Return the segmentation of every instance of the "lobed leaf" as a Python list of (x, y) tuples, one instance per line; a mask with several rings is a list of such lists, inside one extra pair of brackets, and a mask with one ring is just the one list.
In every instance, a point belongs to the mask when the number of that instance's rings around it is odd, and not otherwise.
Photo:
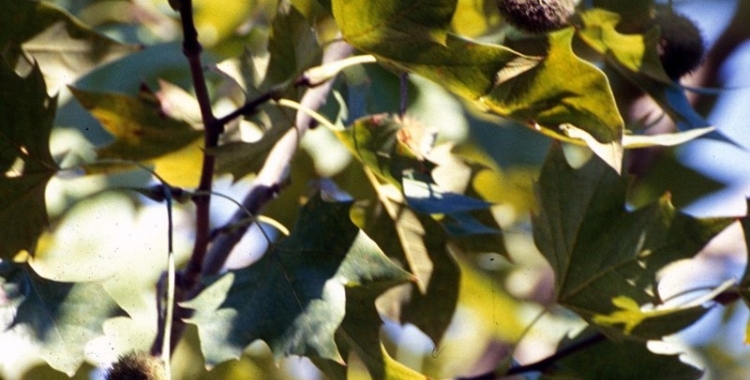
[[(696, 132), (696, 134), (682, 134), (683, 138), (694, 138), (703, 135), (707, 137), (729, 142), (733, 142), (718, 131), (707, 129), (712, 127), (703, 117), (694, 110), (686, 96), (685, 91), (679, 84), (670, 80), (662, 66), (657, 49), (659, 45), (660, 34), (658, 29), (654, 28), (643, 34), (622, 34), (615, 29), (620, 21), (620, 15), (603, 9), (595, 8), (583, 12), (581, 16), (584, 26), (578, 34), (582, 41), (604, 56), (607, 62), (626, 78), (646, 92), (676, 124), (678, 130), (684, 132)], [(663, 139), (651, 141), (661, 145)]]
[(10, 325), (3, 328), (19, 331), (27, 336), (30, 342), (39, 346), (39, 355), (53, 368), (72, 376), (85, 359), (84, 348), (89, 341), (103, 333), (102, 326), (105, 320), (112, 317), (126, 315), (104, 289), (100, 283), (73, 283), (59, 282), (45, 279), (36, 274), (27, 264), (18, 264), (3, 260), (0, 264), (0, 294), (7, 303), (0, 303), (0, 308), (12, 308), (14, 316)]
[(332, 2), (332, 11), (345, 39), (358, 49), (374, 55), (384, 64), (421, 75), (443, 85), (451, 91), (498, 115), (514, 119), (559, 139), (570, 139), (559, 127), (563, 125), (572, 125), (591, 135), (596, 143), (607, 149), (593, 149), (619, 170), (621, 163), (621, 142), (624, 126), (606, 77), (599, 69), (575, 56), (570, 45), (575, 32), (572, 27), (548, 34), (548, 50), (543, 58), (525, 56), (501, 45), (483, 44), (456, 36), (446, 31), (456, 4), (455, 0), (432, 2), (418, 1), (380, 1), (374, 4), (360, 0), (340, 0)]
[(257, 262), (248, 267), (208, 281), (204, 291), (184, 305), (196, 311), (190, 321), (198, 326), (202, 349), (208, 364), (212, 365), (239, 356), (244, 348), (256, 339), (267, 341), (275, 356), (298, 355), (326, 359), (341, 362), (334, 335), (345, 317), (348, 289), (385, 289), (411, 279), (410, 275), (393, 264), (372, 241), (349, 220), (350, 202), (326, 202), (317, 194), (302, 209), (298, 221), (289, 237), (276, 245)]
[(47, 183), (58, 170), (57, 164), (53, 159), (49, 149), (49, 139), (56, 110), (57, 98), (52, 98), (47, 95), (41, 71), (36, 65), (26, 78), (17, 75), (4, 59), (0, 59), (0, 139), (0, 226), (0, 260), (9, 260), (20, 251), (34, 252), (37, 240), (48, 224), (48, 218), (45, 200), (45, 191)]
[(202, 157), (201, 146), (203, 132), (195, 129), (188, 123), (170, 118), (162, 111), (160, 101), (147, 89), (143, 89), (137, 98), (122, 94), (91, 92), (71, 87), (73, 95), (102, 125), (116, 139), (113, 143), (97, 150), (99, 158), (152, 163), (156, 163), (156, 172), (173, 185), (182, 186), (196, 186), (200, 174), (199, 170)]
[(33, 60), (40, 68), (45, 77), (48, 92), (56, 94), (65, 84), (69, 84), (95, 68), (141, 49), (140, 46), (119, 43), (90, 29), (65, 11), (46, 2), (23, 0), (0, 0), (0, 7), (3, 11), (0, 15), (0, 45), (5, 59), (16, 69), (28, 68)]
[[(638, 379), (651, 379), (696, 380), (702, 377), (703, 371), (681, 361), (679, 355), (671, 354), (667, 355), (654, 353), (648, 349), (646, 343), (627, 340), (621, 341), (606, 340), (601, 342), (578, 349), (574, 353), (556, 361), (554, 366), (544, 371), (540, 379), (545, 380), (587, 380), (604, 379), (615, 380)], [(558, 352), (577, 343), (581, 342), (589, 336), (591, 331), (586, 330), (573, 339), (565, 339), (560, 345)]]
[[(656, 305), (659, 301), (655, 294), (656, 273), (669, 262), (692, 257), (710, 240), (732, 222), (732, 218), (696, 218), (677, 212), (666, 197), (635, 211), (628, 212), (625, 207), (626, 181), (598, 159), (593, 159), (577, 170), (569, 166), (559, 145), (554, 145), (545, 163), (537, 185), (539, 212), (533, 217), (534, 241), (555, 272), (556, 297), (559, 303), (575, 311), (587, 320), (609, 326), (613, 320), (601, 318), (623, 310), (611, 302), (617, 299), (628, 299), (628, 305), (636, 304), (641, 307), (649, 303)], [(667, 326), (659, 318), (619, 319), (621, 333), (651, 338), (676, 331), (700, 317), (705, 310), (698, 312), (692, 308), (676, 308), (670, 316), (684, 322)]]

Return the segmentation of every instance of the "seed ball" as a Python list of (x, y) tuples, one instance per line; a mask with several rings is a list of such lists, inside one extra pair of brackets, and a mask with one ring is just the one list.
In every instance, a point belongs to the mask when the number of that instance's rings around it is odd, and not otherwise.
[(569, 24), (568, 19), (575, 11), (575, 4), (574, 0), (498, 0), (498, 7), (500, 12), (508, 23), (521, 30), (534, 33), (542, 33), (563, 28)]
[(108, 380), (166, 380), (166, 376), (164, 364), (162, 360), (144, 353), (131, 353), (120, 358), (108, 371), (105, 378)]
[(658, 45), (659, 58), (666, 73), (672, 80), (676, 80), (695, 69), (702, 63), (705, 50), (705, 43), (701, 32), (692, 20), (674, 11), (668, 7), (661, 6), (657, 8), (653, 24), (660, 26), (661, 33)]

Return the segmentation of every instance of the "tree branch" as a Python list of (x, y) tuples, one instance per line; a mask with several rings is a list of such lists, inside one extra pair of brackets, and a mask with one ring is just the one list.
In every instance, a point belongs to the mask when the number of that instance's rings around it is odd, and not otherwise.
[(597, 333), (572, 344), (560, 350), (548, 357), (539, 361), (525, 365), (512, 367), (503, 373), (500, 373), (495, 371), (482, 374), (474, 377), (466, 378), (462, 378), (459, 380), (487, 380), (498, 379), (509, 376), (532, 372), (542, 372), (548, 369), (560, 360), (579, 351), (606, 340), (606, 337), (601, 333)]

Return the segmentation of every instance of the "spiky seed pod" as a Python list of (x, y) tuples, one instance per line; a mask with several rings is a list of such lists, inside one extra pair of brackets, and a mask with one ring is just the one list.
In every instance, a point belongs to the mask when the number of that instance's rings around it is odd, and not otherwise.
[(521, 30), (534, 33), (542, 33), (562, 28), (568, 25), (568, 19), (575, 11), (575, 4), (574, 0), (498, 0), (498, 7), (500, 12), (508, 23)]
[(675, 12), (667, 6), (657, 6), (654, 23), (660, 27), (661, 33), (658, 47), (660, 60), (667, 74), (671, 79), (676, 80), (695, 69), (702, 63), (705, 50), (705, 43), (701, 32), (692, 20)]
[(109, 370), (106, 375), (106, 380), (166, 380), (166, 375), (163, 361), (159, 358), (154, 357), (144, 353), (132, 353), (121, 357)]

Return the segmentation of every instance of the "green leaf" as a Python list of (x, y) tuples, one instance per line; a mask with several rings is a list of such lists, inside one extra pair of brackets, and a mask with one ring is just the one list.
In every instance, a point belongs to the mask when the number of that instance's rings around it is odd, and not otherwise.
[(380, 339), (380, 329), (382, 321), (375, 305), (375, 299), (384, 289), (373, 291), (348, 288), (347, 293), (346, 315), (337, 333), (337, 342), (341, 348), (342, 353), (348, 358), (350, 353), (354, 352), (364, 364), (373, 380), (427, 380), (426, 376), (418, 373), (393, 359), (385, 349)]
[(499, 77), (492, 89), (480, 102), (499, 115), (512, 117), (523, 122), (532, 122), (547, 128), (554, 133), (563, 135), (558, 129), (560, 125), (570, 124), (590, 134), (600, 143), (619, 143), (623, 133), (624, 123), (618, 112), (608, 81), (604, 73), (589, 63), (578, 58), (572, 51), (572, 40), (575, 31), (571, 27), (548, 34), (549, 49), (544, 60), (529, 70), (505, 81)]
[(316, 195), (303, 207), (298, 221), (290, 236), (272, 248), (257, 262), (248, 267), (208, 281), (205, 290), (185, 306), (196, 310), (190, 321), (198, 326), (202, 349), (208, 364), (212, 365), (239, 356), (244, 348), (258, 338), (267, 342), (276, 356), (297, 355), (341, 361), (333, 335), (344, 318), (347, 298), (344, 289), (375, 287), (382, 290), (411, 279), (410, 275), (397, 267), (382, 253), (376, 244), (354, 225), (349, 218), (350, 202), (327, 202)]
[(87, 27), (63, 10), (44, 2), (24, 0), (0, 0), (0, 8), (4, 10), (0, 15), (0, 45), (4, 56), (17, 70), (29, 68), (32, 60), (40, 66), (47, 82), (47, 90), (51, 93), (58, 92), (61, 87), (72, 82), (97, 67), (140, 49), (140, 46), (122, 44), (98, 33)]
[(74, 283), (58, 282), (45, 279), (36, 274), (27, 264), (19, 264), (3, 261), (0, 266), (0, 298), (10, 302), (0, 304), (0, 308), (12, 308), (14, 317), (7, 328), (27, 336), (29, 341), (39, 346), (39, 355), (54, 368), (72, 376), (85, 359), (84, 348), (89, 341), (103, 333), (102, 325), (106, 319), (117, 316), (126, 316), (125, 312), (119, 308), (99, 283)]
[[(157, 166), (155, 171), (173, 185), (182, 186), (193, 186), (197, 185), (202, 154), (200, 147), (203, 132), (195, 129), (188, 123), (170, 118), (162, 111), (160, 102), (149, 89), (143, 88), (137, 98), (122, 94), (91, 92), (79, 89), (69, 88), (76, 98), (102, 125), (116, 139), (113, 143), (97, 150), (98, 157), (105, 159), (115, 159), (142, 162), (154, 162)], [(160, 164), (166, 163), (178, 155), (178, 165), (161, 168)]]
[(303, 71), (319, 63), (322, 56), (322, 50), (317, 41), (314, 31), (302, 14), (294, 7), (289, 6), (280, 8), (272, 23), (268, 46), (269, 57), (268, 68), (262, 84), (260, 88), (266, 89), (279, 84), (296, 79)]
[[(704, 375), (702, 371), (681, 361), (678, 355), (668, 355), (656, 354), (647, 348), (646, 343), (627, 340), (617, 342), (606, 340), (576, 350), (573, 354), (556, 361), (554, 366), (544, 372), (541, 379), (546, 380), (597, 380), (601, 379), (616, 380), (647, 379), (698, 380)], [(565, 339), (560, 345), (558, 352), (581, 342), (592, 333), (587, 330), (574, 339)]]
[(5, 260), (10, 259), (20, 251), (25, 250), (33, 255), (37, 240), (48, 224), (45, 196), (46, 185), (58, 168), (49, 151), (49, 138), (56, 110), (57, 98), (51, 98), (47, 95), (43, 78), (39, 69), (36, 65), (27, 77), (20, 77), (0, 57), (0, 139), (0, 197), (4, 205), (0, 208), (0, 242), (0, 259)]
[(230, 173), (236, 180), (244, 177), (250, 174), (255, 174), (262, 168), (265, 163), (269, 153), (278, 141), (290, 128), (280, 125), (278, 125), (265, 132), (259, 140), (252, 142), (237, 141), (224, 144), (212, 149), (207, 152), (216, 156), (217, 160), (216, 170), (218, 174), (225, 173)]
[(340, 131), (335, 131), (336, 136), (341, 140), (351, 153), (375, 174), (398, 188), (402, 189), (402, 180), (407, 173), (418, 174), (422, 176), (428, 176), (434, 165), (421, 156), (418, 146), (424, 134), (424, 127), (410, 119), (404, 119), (384, 114), (365, 116), (357, 120), (349, 127)]
[[(604, 56), (609, 64), (615, 68), (624, 76), (651, 96), (676, 124), (679, 131), (709, 128), (710, 124), (692, 108), (683, 88), (669, 79), (662, 66), (657, 49), (659, 45), (660, 34), (658, 29), (652, 29), (644, 34), (632, 34), (628, 35), (618, 32), (616, 28), (621, 19), (619, 14), (595, 8), (582, 13), (581, 17), (585, 27), (579, 30), (578, 36), (593, 49)], [(719, 132), (709, 132), (713, 135)]]
[[(748, 264), (739, 283), (740, 294), (741, 294), (746, 304), (750, 305), (750, 264)], [(748, 248), (748, 258), (750, 258), (750, 199), (747, 200), (748, 210), (748, 214), (739, 220), (742, 226), (745, 238), (745, 243)]]
[(615, 157), (611, 165), (619, 169), (621, 162), (621, 140), (624, 127), (606, 77), (599, 69), (575, 56), (571, 44), (575, 29), (569, 28), (548, 34), (549, 50), (544, 58), (524, 56), (504, 46), (477, 43), (448, 33), (447, 27), (455, 7), (455, 1), (448, 0), (436, 2), (414, 1), (380, 1), (375, 5), (360, 0), (351, 1), (332, 1), (334, 16), (346, 40), (357, 48), (374, 55), (385, 64), (416, 73), (443, 85), (451, 91), (478, 104), (483, 108), (498, 115), (515, 119), (555, 138), (571, 139), (559, 126), (572, 125), (593, 136), (593, 140), (607, 148), (594, 150), (603, 157)]
[[(692, 257), (710, 240), (732, 222), (732, 218), (696, 218), (677, 212), (666, 197), (638, 210), (628, 212), (625, 207), (627, 181), (597, 159), (592, 159), (580, 168), (574, 169), (567, 163), (560, 145), (553, 145), (537, 184), (539, 211), (533, 218), (534, 237), (536, 244), (555, 272), (556, 297), (560, 304), (573, 310), (589, 321), (610, 325), (601, 321), (604, 316), (613, 316), (615, 312), (622, 312), (624, 303), (616, 300), (627, 300), (627, 309), (632, 311), (634, 303), (640, 310), (647, 304), (659, 305), (659, 298), (655, 293), (656, 275), (659, 270), (671, 262)], [(705, 310), (687, 307), (672, 309), (673, 314), (658, 314), (645, 316), (639, 321), (621, 319), (618, 325), (621, 334), (649, 338), (655, 338), (679, 330), (698, 318)], [(671, 318), (681, 323), (663, 323), (665, 318)]]
[(338, 25), (347, 41), (359, 49), (385, 56), (390, 57), (403, 47), (427, 44), (445, 45), (447, 33), (456, 5), (456, 0), (424, 0), (402, 1), (383, 1), (373, 2), (366, 0), (338, 0), (332, 2), (332, 11)]

